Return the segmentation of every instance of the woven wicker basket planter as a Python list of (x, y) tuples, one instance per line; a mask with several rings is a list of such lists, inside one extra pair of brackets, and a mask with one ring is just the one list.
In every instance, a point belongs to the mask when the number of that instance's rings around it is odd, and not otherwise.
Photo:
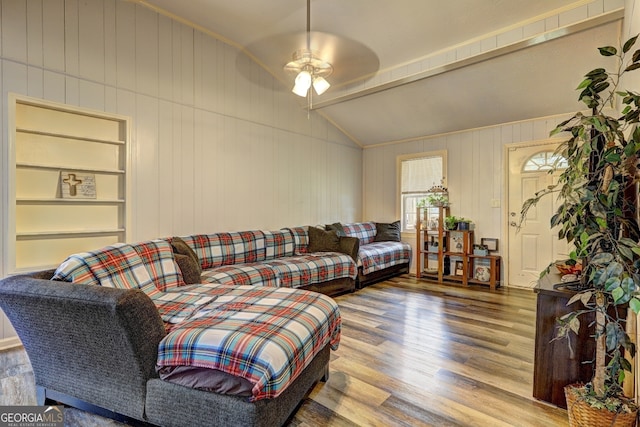
[(637, 412), (631, 413), (616, 413), (600, 409), (596, 409), (579, 399), (571, 389), (577, 387), (581, 387), (581, 385), (569, 385), (564, 388), (567, 405), (567, 409), (570, 427), (598, 427), (602, 426), (611, 427), (631, 427), (636, 426)]

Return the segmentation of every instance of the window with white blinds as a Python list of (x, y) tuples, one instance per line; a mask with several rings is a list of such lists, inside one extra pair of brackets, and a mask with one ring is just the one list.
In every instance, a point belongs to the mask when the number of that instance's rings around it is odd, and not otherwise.
[(444, 181), (446, 174), (446, 151), (439, 151), (437, 152), (422, 153), (408, 156), (403, 156), (399, 158), (400, 178), (400, 207), (403, 231), (415, 231), (416, 215), (417, 204), (421, 199), (425, 198), (429, 189), (436, 185), (447, 185)]

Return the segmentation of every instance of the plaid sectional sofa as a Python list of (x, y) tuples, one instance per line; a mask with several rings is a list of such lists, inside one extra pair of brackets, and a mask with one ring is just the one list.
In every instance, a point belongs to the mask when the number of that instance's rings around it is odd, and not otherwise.
[[(171, 247), (172, 237), (129, 244), (118, 244), (89, 252), (70, 255), (56, 270), (56, 280), (96, 285), (116, 268), (122, 270), (108, 278), (110, 287), (128, 288), (130, 283), (140, 282), (139, 276), (147, 270), (151, 275), (151, 282), (145, 286), (165, 292), (193, 283), (230, 285), (253, 285), (311, 290), (331, 295), (355, 290), (357, 274), (358, 239), (354, 238), (340, 239), (340, 252), (309, 252), (307, 226), (273, 231), (245, 231), (179, 236), (197, 255), (202, 271), (199, 282), (186, 282), (182, 274)], [(116, 264), (112, 262), (114, 257), (122, 260)]]
[(359, 248), (358, 255), (356, 260), (358, 269), (357, 287), (361, 288), (379, 280), (403, 273), (409, 273), (410, 264), (412, 256), (412, 252), (410, 244), (400, 241), (376, 241), (377, 226), (375, 222), (362, 222), (358, 223), (343, 224), (342, 227), (347, 236), (354, 237), (359, 239)]
[[(327, 379), (330, 350), (339, 347), (341, 320), (338, 303), (325, 295), (355, 290), (357, 279), (362, 283), (409, 266), (410, 249), (401, 242), (376, 242), (376, 223), (347, 224), (337, 246), (317, 248), (317, 240), (309, 241), (309, 227), (296, 227), (273, 231), (249, 231), (200, 234), (113, 245), (84, 253), (72, 254), (54, 270), (0, 279), (0, 307), (8, 316), (27, 351), (34, 370), (38, 405), (59, 402), (127, 422), (135, 419), (157, 425), (223, 425), (252, 426), (283, 425), (315, 382)], [(178, 244), (188, 246), (189, 257), (200, 269), (194, 277), (180, 267)], [(193, 381), (204, 381), (204, 386), (195, 386)]]
[(333, 299), (320, 293), (282, 287), (205, 284), (181, 285), (179, 272), (171, 259), (171, 247), (167, 241), (157, 240), (134, 245), (120, 244), (69, 257), (58, 269), (8, 277), (0, 281), (0, 308), (5, 312), (23, 344), (33, 368), (38, 405), (64, 404), (134, 425), (141, 421), (159, 426), (282, 426), (316, 382), (328, 379), (330, 351), (339, 345), (341, 322), (339, 308)]
[(296, 227), (273, 231), (247, 231), (179, 236), (196, 253), (202, 268), (202, 282), (235, 285), (257, 285), (312, 290), (331, 295), (355, 290), (357, 271), (356, 261), (359, 242), (354, 238), (340, 240), (342, 252), (308, 252), (309, 243), (307, 227)]
[[(308, 227), (293, 227), (275, 231), (248, 231), (180, 236), (197, 254), (203, 270), (203, 282), (212, 283), (278, 286), (312, 290), (331, 295), (352, 291), (388, 277), (409, 272), (412, 255), (411, 245), (401, 241), (376, 241), (377, 226), (375, 222), (343, 223), (343, 229), (347, 238), (341, 240), (343, 254), (322, 252), (310, 253)], [(346, 254), (356, 261), (354, 265)]]

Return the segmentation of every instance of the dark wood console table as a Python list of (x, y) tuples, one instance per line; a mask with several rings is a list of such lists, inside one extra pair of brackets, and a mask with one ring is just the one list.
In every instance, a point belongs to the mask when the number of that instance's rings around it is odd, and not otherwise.
[(581, 324), (578, 336), (571, 334), (571, 346), (573, 350), (572, 354), (566, 340), (560, 340), (552, 341), (556, 334), (556, 319), (583, 306), (580, 301), (569, 306), (565, 305), (576, 292), (564, 289), (554, 289), (554, 285), (561, 282), (558, 274), (551, 273), (540, 279), (535, 291), (537, 295), (537, 304), (533, 392), (534, 398), (542, 400), (563, 408), (567, 407), (563, 387), (574, 382), (587, 382), (591, 380), (593, 371), (592, 364), (581, 362), (593, 360), (595, 349), (595, 342), (590, 336), (594, 332), (587, 327), (593, 320), (593, 316), (585, 315), (580, 318)]

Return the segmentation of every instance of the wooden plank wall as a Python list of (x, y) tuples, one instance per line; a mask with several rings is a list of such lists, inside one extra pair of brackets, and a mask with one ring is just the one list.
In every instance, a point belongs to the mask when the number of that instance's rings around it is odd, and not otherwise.
[[(111, 112), (131, 117), (132, 241), (190, 233), (230, 230), (267, 229), (310, 224), (359, 221), (362, 215), (362, 149), (314, 112), (309, 120), (300, 98), (232, 46), (132, 2), (116, 0), (0, 0), (0, 78), (2, 94), (0, 132), (2, 143), (0, 182), (2, 206), (0, 220), (6, 229), (8, 154), (8, 96), (11, 92), (94, 110)], [(0, 339), (14, 335), (8, 321), (0, 314)], [(4, 276), (4, 263), (0, 263), (0, 277)], [(4, 260), (5, 245), (4, 241), (0, 253)]]
[[(488, 128), (459, 132), (427, 138), (399, 144), (387, 145), (365, 149), (363, 158), (364, 178), (364, 218), (376, 221), (390, 221), (401, 217), (397, 203), (390, 202), (397, 199), (396, 158), (401, 155), (441, 150), (447, 150), (448, 168), (447, 185), (449, 189), (452, 215), (467, 217), (474, 221), (476, 229), (475, 239), (478, 243), (482, 237), (498, 238), (502, 240), (504, 236), (506, 219), (506, 204), (504, 146), (512, 143), (541, 141), (549, 139), (549, 132), (566, 116), (562, 115), (523, 122), (493, 126)], [(402, 239), (415, 246), (415, 234), (404, 234)], [(493, 207), (492, 200), (498, 201), (499, 206)], [(417, 264), (414, 259), (412, 266), (413, 270)]]

